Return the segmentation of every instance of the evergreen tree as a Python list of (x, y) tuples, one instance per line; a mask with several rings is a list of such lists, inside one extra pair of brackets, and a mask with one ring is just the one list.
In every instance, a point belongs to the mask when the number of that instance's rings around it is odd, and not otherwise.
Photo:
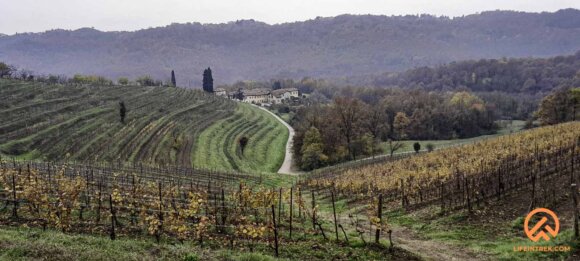
[(123, 123), (124, 125), (125, 121), (126, 113), (126, 109), (125, 105), (123, 101), (122, 101), (119, 103), (120, 107), (120, 113), (121, 123)]
[(249, 141), (249, 139), (245, 136), (244, 136), (239, 139), (239, 143), (242, 155), (243, 155), (245, 147), (246, 147)]
[(208, 67), (205, 71), (204, 69), (203, 78), (203, 90), (207, 92), (213, 92), (213, 80), (211, 68)]
[(421, 146), (419, 142), (415, 142), (413, 145), (414, 150), (416, 153), (420, 153), (419, 152), (421, 148)]
[(175, 74), (173, 69), (171, 72), (171, 82), (173, 87), (176, 87), (176, 79)]
[(272, 87), (273, 90), (277, 90), (282, 89), (282, 86), (280, 81), (275, 81)]

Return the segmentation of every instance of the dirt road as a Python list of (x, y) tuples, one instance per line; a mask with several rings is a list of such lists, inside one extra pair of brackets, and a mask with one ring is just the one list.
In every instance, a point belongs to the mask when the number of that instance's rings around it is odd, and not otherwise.
[(285, 155), (285, 157), (282, 165), (278, 171), (278, 173), (283, 174), (297, 175), (300, 173), (293, 169), (293, 162), (292, 143), (295, 133), (294, 129), (286, 122), (277, 115), (265, 108), (258, 106), (261, 109), (266, 111), (272, 115), (278, 120), (288, 129), (289, 133), (288, 140), (286, 144)]

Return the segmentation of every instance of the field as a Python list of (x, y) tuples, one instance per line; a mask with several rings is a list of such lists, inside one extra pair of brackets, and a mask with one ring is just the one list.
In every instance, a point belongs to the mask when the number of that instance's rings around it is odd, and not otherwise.
[[(522, 162), (526, 162), (528, 168), (542, 163), (545, 167), (554, 163), (549, 161), (551, 154), (562, 153), (557, 150), (566, 148), (566, 153), (573, 154), (575, 150), (580, 148), (575, 146), (579, 135), (580, 123), (573, 122), (555, 126), (545, 127), (531, 130), (512, 135), (505, 135), (494, 139), (484, 140), (464, 146), (437, 151), (433, 153), (427, 153), (386, 164), (378, 164), (356, 169), (347, 170), (340, 174), (311, 180), (311, 185), (320, 186), (334, 186), (345, 192), (358, 193), (368, 191), (390, 193), (398, 190), (407, 186), (411, 191), (407, 191), (405, 197), (419, 197), (423, 200), (421, 190), (434, 185), (436, 189), (448, 182), (452, 184), (457, 179), (461, 179), (461, 184), (470, 178), (475, 182), (483, 182), (479, 176), (491, 172), (506, 171), (505, 168), (522, 168)], [(513, 179), (515, 174), (512, 174), (505, 179)]]
[[(284, 152), (283, 144), (288, 136), (284, 132), (284, 126), (258, 109), (194, 90), (162, 87), (49, 85), (1, 79), (0, 84), (0, 156), (25, 160), (91, 162), (122, 162), (158, 165), (174, 165), (225, 170), (244, 171), (275, 172), (283, 160)], [(238, 140), (242, 135), (250, 138), (243, 155), (240, 153)], [(122, 100), (127, 108), (125, 123), (120, 122), (119, 104)]]
[[(469, 138), (461, 139), (439, 140), (406, 140), (402, 141), (402, 147), (395, 152), (397, 153), (410, 152), (414, 152), (413, 144), (417, 142), (421, 145), (421, 150), (424, 151), (426, 150), (426, 144), (432, 144), (436, 150), (437, 149), (453, 146), (461, 145), (476, 142), (485, 139), (493, 138), (504, 135), (517, 132), (522, 130), (525, 124), (525, 121), (517, 120), (512, 121), (498, 121), (499, 129), (496, 134), (478, 136), (478, 137)], [(387, 142), (381, 143), (381, 146), (388, 155), (389, 150), (389, 146)]]
[[(185, 258), (191, 250), (199, 258), (224, 259), (221, 254), (236, 261), (236, 256), (249, 256), (253, 258), (274, 255), (292, 260), (301, 259), (313, 259), (324, 260), (330, 255), (340, 259), (356, 256), (367, 259), (376, 259), (388, 256), (398, 260), (417, 260), (414, 255), (401, 249), (388, 250), (383, 246), (367, 247), (365, 243), (354, 240), (351, 248), (345, 248), (326, 239), (309, 221), (311, 216), (318, 217), (316, 208), (309, 208), (307, 202), (310, 192), (299, 189), (260, 187), (245, 181), (230, 187), (227, 182), (214, 179), (193, 180), (191, 175), (167, 174), (133, 171), (114, 170), (89, 166), (52, 165), (48, 169), (42, 164), (21, 165), (13, 162), (2, 162), (0, 174), (0, 199), (6, 203), (0, 210), (0, 230), (14, 238), (0, 237), (0, 246), (6, 258), (32, 258), (46, 254), (45, 242), (59, 238), (52, 251), (59, 251), (63, 259), (74, 259), (71, 252), (81, 248), (78, 244), (60, 244), (77, 238), (84, 241), (88, 252), (99, 252), (92, 259), (99, 257), (135, 259), (143, 251), (143, 247), (155, 244), (155, 252), (145, 254), (145, 258)], [(327, 230), (328, 223), (321, 215), (315, 223), (321, 229)], [(112, 240), (120, 240), (119, 244), (103, 242), (106, 235)], [(19, 246), (26, 240), (26, 250)], [(124, 248), (127, 252), (116, 257)], [(98, 237), (76, 236), (90, 234)], [(20, 229), (9, 228), (16, 226), (24, 227)], [(127, 249), (131, 243), (136, 245)], [(277, 247), (272, 248), (273, 241)]]
[[(534, 129), (433, 152), (408, 156), (398, 160), (342, 170), (332, 173), (316, 173), (303, 181), (308, 187), (327, 195), (334, 191), (341, 208), (337, 207), (341, 216), (352, 216), (366, 212), (365, 202), (382, 202), (384, 220), (388, 225), (401, 248), (430, 259), (447, 260), (453, 258), (461, 260), (493, 259), (508, 260), (540, 260), (548, 258), (564, 259), (578, 255), (578, 237), (573, 235), (574, 213), (573, 202), (569, 187), (578, 181), (580, 123), (573, 122), (554, 126)], [(534, 243), (528, 240), (523, 233), (523, 219), (529, 211), (538, 207), (545, 207), (556, 211), (562, 223), (562, 229), (555, 241)], [(523, 245), (571, 246), (571, 250), (567, 252), (515, 252), (514, 247)]]

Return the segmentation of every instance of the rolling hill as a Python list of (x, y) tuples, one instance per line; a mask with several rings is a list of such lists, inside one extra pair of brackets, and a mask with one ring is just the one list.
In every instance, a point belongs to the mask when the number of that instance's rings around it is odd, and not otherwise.
[[(0, 156), (24, 159), (55, 161), (104, 162), (136, 162), (155, 165), (175, 165), (198, 168), (226, 170), (275, 172), (282, 163), (284, 156), (284, 145), (287, 139), (287, 129), (273, 117), (269, 117), (260, 109), (195, 90), (161, 87), (48, 85), (37, 83), (0, 79)], [(127, 108), (125, 123), (120, 122), (119, 101), (124, 102)], [(243, 155), (240, 151), (238, 139), (243, 136), (248, 137), (249, 141)], [(218, 164), (204, 159), (209, 156), (224, 160)]]
[(421, 67), (408, 70), (403, 72), (385, 73), (378, 75), (365, 75), (339, 78), (330, 80), (335, 84), (340, 85), (389, 87), (394, 86), (406, 88), (423, 88), (429, 90), (441, 90), (445, 91), (461, 89), (468, 89), (475, 92), (492, 92), (497, 91), (509, 93), (526, 93), (530, 94), (545, 93), (561, 87), (580, 85), (580, 50), (573, 55), (560, 56), (545, 58), (510, 58), (457, 61), (442, 65), (431, 67)]
[(146, 29), (133, 32), (106, 32), (85, 28), (73, 31), (55, 30), (39, 33), (27, 33), (0, 37), (0, 60), (40, 73), (47, 73), (71, 75), (75, 73), (102, 75), (111, 78), (124, 76), (133, 78), (145, 74), (164, 80), (168, 79), (170, 70), (175, 69), (179, 86), (199, 86), (201, 82), (201, 72), (208, 66), (214, 67), (214, 76), (217, 84), (231, 83), (238, 80), (268, 80), (272, 78), (301, 78), (307, 76), (321, 78), (380, 73), (387, 71), (400, 71), (419, 66), (427, 66), (468, 59), (535, 56), (546, 57), (576, 52), (580, 43), (580, 10), (566, 9), (551, 13), (531, 13), (507, 11), (493, 11), (453, 18), (424, 15), (416, 16), (401, 16), (345, 15), (328, 18), (317, 18), (309, 21), (271, 25), (251, 20), (232, 22), (225, 24), (174, 24), (164, 27)]

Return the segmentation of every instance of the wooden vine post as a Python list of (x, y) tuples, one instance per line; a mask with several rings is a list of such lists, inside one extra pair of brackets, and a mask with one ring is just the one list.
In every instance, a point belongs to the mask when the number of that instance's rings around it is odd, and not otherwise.
[(580, 233), (579, 234), (578, 214), (579, 216), (578, 209), (578, 200), (577, 195), (578, 193), (577, 184), (573, 183), (572, 185), (571, 183), (571, 192), (573, 201), (573, 205), (574, 225), (574, 236), (576, 239), (578, 238)]
[[(15, 175), (13, 172), (12, 177), (12, 199), (13, 201), (12, 218), (18, 219), (18, 202), (16, 190), (16, 184)], [(21, 170), (19, 167), (18, 175), (20, 176), (21, 172)]]
[[(222, 218), (222, 222), (221, 224), (223, 228), (225, 228), (227, 216), (226, 215), (225, 198), (225, 193), (223, 187), (221, 190), (221, 200), (222, 206), (221, 204), (222, 212), (221, 210)], [(221, 229), (222, 233), (226, 230), (225, 229)]]
[(275, 206), (273, 205), (271, 205), (272, 215), (272, 219), (274, 234), (274, 242), (275, 256), (278, 257), (279, 255), (278, 236), (278, 229), (276, 221), (276, 213)]
[(99, 179), (98, 188), (98, 199), (96, 219), (96, 223), (99, 224), (100, 222), (101, 213), (102, 201), (102, 177), (100, 181)]
[(463, 180), (465, 181), (465, 187), (467, 199), (467, 203), (468, 213), (470, 216), (472, 213), (472, 209), (470, 193), (470, 182), (468, 178), (467, 178)]
[(405, 192), (405, 184), (403, 179), (400, 179), (401, 185), (401, 198), (402, 208), (405, 210), (408, 204)]
[(571, 171), (570, 173), (571, 177), (571, 183), (575, 183), (577, 182), (574, 170), (576, 151), (576, 145), (575, 145), (573, 146), (572, 147), (572, 153), (570, 165)]
[(336, 240), (339, 241), (338, 230), (338, 225), (336, 213), (335, 201), (335, 197), (334, 190), (331, 191), (331, 196), (333, 211), (334, 222), (335, 232)]
[(159, 199), (158, 214), (159, 222), (155, 235), (157, 244), (158, 243), (160, 242), (161, 235), (161, 232), (163, 228), (163, 222), (164, 218), (163, 211), (162, 192), (162, 187), (161, 182), (158, 183), (159, 193)]
[(312, 203), (312, 221), (313, 229), (316, 229), (316, 207), (315, 196), (314, 191), (311, 191)]
[(536, 202), (535, 203), (536, 194), (535, 196), (536, 184), (536, 174), (533, 169), (531, 175), (532, 190), (531, 193), (531, 200), (530, 205), (528, 209), (528, 212), (530, 212), (534, 209)]
[(109, 202), (111, 217), (111, 223), (110, 238), (111, 240), (115, 240), (116, 238), (115, 227), (116, 213), (113, 202), (112, 195), (109, 195)]
[(440, 204), (441, 212), (444, 213), (445, 213), (445, 204), (444, 189), (444, 185), (442, 181), (441, 180), (439, 186), (441, 187), (439, 188), (440, 192)]
[(292, 239), (292, 232), (293, 212), (293, 187), (291, 187), (290, 190), (290, 208), (289, 213), (290, 211), (289, 218), (289, 238)]
[(303, 202), (302, 193), (302, 188), (300, 187), (298, 187), (298, 217), (301, 221), (302, 219), (302, 206)]
[(379, 199), (377, 209), (377, 217), (379, 221), (379, 223), (375, 233), (375, 243), (378, 244), (379, 244), (380, 236), (382, 227), (382, 213), (383, 199), (383, 195), (381, 194), (379, 194)]
[(282, 218), (282, 212), (281, 214), (282, 206), (282, 188), (279, 188), (279, 193), (278, 197), (279, 195), (278, 204), (278, 224), (280, 224), (282, 219), (281, 216)]

